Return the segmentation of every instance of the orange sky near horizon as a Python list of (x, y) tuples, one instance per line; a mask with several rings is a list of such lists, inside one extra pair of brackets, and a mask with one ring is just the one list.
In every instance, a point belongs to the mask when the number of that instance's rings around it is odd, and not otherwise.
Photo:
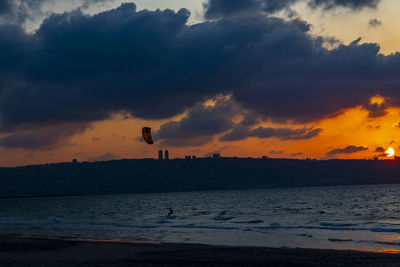
[[(288, 127), (293, 129), (307, 127), (319, 128), (323, 130), (319, 136), (306, 140), (280, 140), (276, 138), (263, 138), (250, 137), (244, 140), (231, 142), (223, 142), (218, 140), (218, 135), (214, 137), (213, 141), (203, 146), (183, 147), (161, 147), (155, 138), (155, 145), (148, 145), (141, 141), (141, 127), (150, 125), (155, 133), (161, 125), (170, 120), (148, 121), (116, 115), (111, 119), (92, 123), (91, 127), (85, 131), (72, 137), (69, 141), (51, 150), (39, 151), (32, 151), (20, 149), (2, 149), (0, 156), (1, 166), (12, 166), (61, 162), (67, 162), (77, 157), (78, 161), (85, 161), (89, 158), (98, 157), (108, 153), (113, 155), (117, 158), (156, 158), (159, 149), (168, 149), (172, 158), (182, 158), (186, 155), (194, 155), (200, 157), (219, 152), (221, 156), (260, 157), (264, 155), (275, 158), (294, 158), (301, 159), (305, 158), (328, 159), (332, 158), (349, 159), (353, 158), (364, 159), (372, 159), (379, 153), (375, 153), (375, 147), (382, 147), (386, 149), (390, 147), (400, 151), (400, 140), (396, 139), (400, 130), (399, 123), (400, 108), (394, 107), (388, 108), (386, 115), (374, 118), (368, 118), (368, 111), (359, 106), (341, 111), (339, 115), (311, 123), (303, 124), (281, 124), (270, 122), (264, 122), (256, 126), (280, 128)], [(326, 153), (331, 150), (346, 147), (350, 145), (367, 147), (367, 150), (349, 154), (340, 154), (328, 157)], [(172, 120), (178, 120), (185, 115), (174, 117)]]

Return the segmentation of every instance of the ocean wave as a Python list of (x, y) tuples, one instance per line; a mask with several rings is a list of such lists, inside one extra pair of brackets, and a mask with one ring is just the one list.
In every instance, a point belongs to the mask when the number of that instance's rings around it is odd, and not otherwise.
[(214, 218), (215, 221), (230, 222), (228, 223), (222, 223), (217, 225), (211, 224), (199, 224), (195, 223), (187, 224), (168, 224), (172, 221), (165, 220), (157, 221), (153, 224), (133, 223), (105, 222), (92, 222), (91, 225), (102, 225), (116, 227), (148, 228), (156, 228), (160, 227), (165, 228), (179, 228), (202, 229), (243, 230), (241, 231), (252, 229), (275, 230), (287, 229), (288, 230), (294, 229), (317, 230), (340, 231), (364, 231), (388, 233), (400, 233), (400, 228), (376, 227), (353, 227), (358, 224), (349, 224), (321, 223), (318, 225), (281, 225), (277, 223), (273, 223), (265, 225), (259, 225), (265, 223), (261, 220), (237, 221), (231, 221), (233, 217), (226, 217), (218, 216)]
[(167, 220), (162, 220), (155, 222), (158, 224), (163, 224), (171, 222)]
[(380, 241), (375, 241), (375, 243), (382, 245), (398, 246), (400, 246), (400, 243), (396, 242)]
[(253, 228), (264, 229), (272, 230), (281, 229), (299, 229), (318, 230), (322, 230), (343, 231), (364, 231), (379, 232), (396, 233), (400, 233), (400, 229), (398, 228), (381, 228), (377, 227), (373, 228), (363, 227), (341, 227), (319, 226), (304, 226), (300, 225), (296, 226), (280, 226), (270, 225), (268, 226), (263, 226), (255, 227)]
[(265, 222), (262, 220), (250, 220), (248, 221), (233, 221), (233, 223), (242, 224), (247, 224), (245, 223), (250, 224), (256, 224)]
[(205, 225), (196, 225), (191, 224), (187, 225), (173, 225), (169, 227), (176, 228), (181, 228), (198, 229), (207, 229), (224, 230), (231, 230), (240, 229), (237, 227), (229, 226)]
[(156, 225), (140, 224), (129, 224), (113, 222), (92, 222), (89, 224), (94, 225), (112, 226), (119, 227), (124, 227), (141, 228), (157, 228), (157, 226)]
[(46, 223), (49, 224), (60, 223), (61, 221), (56, 217), (50, 216), (49, 218), (48, 216)]
[(309, 234), (301, 233), (303, 234), (297, 234), (298, 236), (312, 238), (313, 236)]
[(10, 225), (19, 224), (21, 223), (21, 219), (17, 219), (8, 217), (3, 217), (1, 218), (0, 219), (0, 225)]
[(322, 226), (333, 227), (345, 227), (356, 226), (360, 224), (350, 223), (327, 223), (323, 222), (319, 224)]
[(207, 215), (212, 214), (212, 211), (201, 211), (194, 213), (193, 216)]
[(371, 228), (370, 230), (373, 232), (381, 232), (396, 233), (400, 233), (400, 229), (398, 228)]
[(400, 225), (400, 222), (398, 221), (383, 221), (379, 223), (386, 225), (384, 224), (391, 225)]
[(332, 242), (350, 242), (354, 240), (351, 239), (342, 239), (332, 238), (327, 239)]
[(213, 220), (218, 221), (226, 221), (234, 219), (234, 217), (230, 216), (217, 216), (213, 218)]
[(52, 224), (60, 221), (58, 218), (50, 216), (51, 217), (40, 219), (29, 218), (23, 217), (0, 217), (0, 225), (37, 225)]
[[(208, 219), (208, 222), (204, 221), (198, 221), (188, 223), (183, 221), (179, 225), (178, 220), (170, 220), (162, 219), (151, 221), (136, 222), (118, 221), (97, 221), (85, 220), (78, 222), (51, 216), (42, 219), (38, 219), (18, 217), (4, 217), (0, 218), (0, 223), (2, 229), (8, 228), (9, 225), (19, 226), (24, 227), (26, 225), (43, 228), (50, 227), (55, 224), (64, 225), (75, 225), (79, 224), (97, 226), (104, 226), (105, 229), (109, 228), (126, 227), (146, 229), (159, 228), (167, 229), (170, 228), (212, 229), (219, 230), (236, 230), (240, 231), (263, 230), (275, 231), (282, 230), (291, 230), (302, 229), (306, 230), (341, 231), (365, 231), (379, 233), (400, 233), (400, 227), (397, 223), (383, 222), (375, 222), (373, 225), (371, 222), (361, 223), (341, 223), (325, 222), (309, 224), (280, 224), (276, 222), (268, 223), (258, 219), (238, 220), (240, 219), (230, 216), (219, 216)], [(314, 236), (316, 235), (311, 232)]]

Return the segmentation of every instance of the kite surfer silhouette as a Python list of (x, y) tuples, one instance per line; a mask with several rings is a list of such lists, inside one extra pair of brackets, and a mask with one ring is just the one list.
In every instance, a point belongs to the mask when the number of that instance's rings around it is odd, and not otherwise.
[(142, 130), (142, 134), (144, 141), (148, 144), (153, 144), (153, 140), (151, 134), (151, 128), (149, 127), (143, 127)]
[(173, 213), (173, 209), (171, 208), (166, 208), (170, 211), (169, 212), (167, 216), (170, 217)]

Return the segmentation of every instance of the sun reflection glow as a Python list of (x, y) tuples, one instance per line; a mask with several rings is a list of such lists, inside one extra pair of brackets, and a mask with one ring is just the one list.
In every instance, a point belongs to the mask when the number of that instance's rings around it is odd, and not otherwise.
[(377, 252), (380, 253), (385, 253), (394, 254), (398, 254), (399, 252), (399, 250), (397, 249), (378, 249)]

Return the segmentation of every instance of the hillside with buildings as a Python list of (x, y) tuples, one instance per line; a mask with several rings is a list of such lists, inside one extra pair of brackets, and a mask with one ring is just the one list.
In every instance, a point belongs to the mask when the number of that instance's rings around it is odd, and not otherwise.
[(248, 189), (255, 189), (275, 187), (324, 186), (360, 184), (400, 183), (400, 162), (396, 160), (303, 160), (259, 158), (229, 158), (221, 157), (217, 153), (212, 157), (202, 158), (187, 157), (183, 159), (168, 159), (168, 152), (166, 159), (160, 153), (160, 159), (132, 159), (98, 162), (76, 162), (38, 165), (10, 168), (0, 168), (0, 197), (54, 196), (65, 195), (113, 194), (128, 193), (213, 190)]

